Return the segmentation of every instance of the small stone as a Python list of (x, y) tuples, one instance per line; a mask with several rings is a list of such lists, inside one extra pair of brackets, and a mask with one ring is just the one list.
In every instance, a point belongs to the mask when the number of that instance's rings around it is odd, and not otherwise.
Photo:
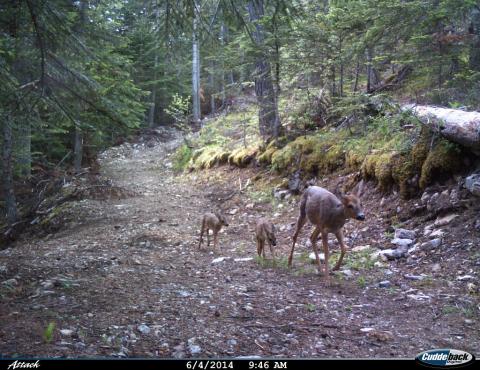
[(458, 214), (450, 214), (443, 217), (437, 219), (434, 224), (437, 228), (438, 227), (444, 226), (448, 224), (453, 220), (458, 217)]
[(473, 320), (467, 319), (464, 320), (465, 324), (471, 325), (472, 323), (473, 325)]
[(342, 275), (344, 275), (349, 278), (353, 276), (353, 274), (351, 270), (347, 269), (345, 270), (340, 271), (344, 274)]
[(364, 333), (366, 333), (374, 331), (376, 329), (369, 327), (364, 327), (366, 328), (361, 328), (360, 331)]
[(365, 250), (370, 248), (370, 245), (360, 245), (362, 246), (357, 246), (352, 248), (352, 252), (357, 252)]
[(151, 330), (147, 325), (143, 324), (142, 324), (137, 327), (137, 329), (143, 334), (149, 334)]
[(406, 250), (400, 248), (395, 250), (391, 249), (386, 249), (381, 251), (380, 255), (382, 258), (382, 256), (388, 260), (393, 260), (401, 258), (405, 256), (406, 254)]
[(440, 238), (444, 236), (445, 234), (445, 233), (441, 228), (430, 233), (428, 236), (432, 239), (436, 238)]
[(432, 268), (432, 272), (439, 272), (441, 269), (441, 265), (437, 263), (433, 265)]
[(60, 330), (60, 333), (65, 336), (71, 336), (73, 334), (73, 330), (67, 329), (64, 329)]
[[(316, 259), (315, 254), (316, 253), (312, 252), (309, 254), (309, 258), (312, 263), (316, 263)], [(324, 261), (325, 260), (325, 256), (324, 253), (318, 253), (320, 261)]]
[(391, 282), (387, 280), (379, 282), (378, 286), (381, 288), (387, 288), (391, 287)]
[(395, 238), (390, 242), (400, 248), (407, 248), (414, 243), (412, 239), (403, 239)]
[(421, 249), (426, 250), (438, 248), (442, 243), (442, 239), (438, 238), (437, 239), (433, 239), (429, 241), (422, 243), (420, 247)]
[(478, 174), (473, 174), (469, 176), (465, 179), (465, 186), (469, 192), (476, 196), (480, 196), (480, 174), (476, 173)]
[(395, 232), (394, 237), (397, 239), (411, 239), (411, 240), (415, 239), (415, 231), (410, 230), (406, 229), (398, 228), (394, 230), (396, 231)]
[(419, 281), (424, 279), (424, 277), (419, 275), (407, 274), (405, 274), (404, 277), (405, 279), (410, 280), (415, 280)]
[(211, 262), (211, 264), (214, 264), (222, 262), (230, 257), (219, 257), (214, 259)]
[(254, 259), (251, 257), (247, 257), (243, 258), (236, 258), (235, 257), (234, 262), (244, 262), (251, 261)]
[(466, 275), (462, 276), (459, 276), (458, 275), (457, 280), (461, 281), (472, 280), (475, 278), (471, 275)]
[(232, 346), (236, 346), (238, 342), (236, 341), (238, 340), (233, 339), (229, 339), (227, 342), (228, 345)]

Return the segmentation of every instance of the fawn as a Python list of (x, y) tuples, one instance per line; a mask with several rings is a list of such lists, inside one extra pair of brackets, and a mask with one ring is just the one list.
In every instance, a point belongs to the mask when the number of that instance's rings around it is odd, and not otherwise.
[(361, 221), (365, 221), (365, 216), (360, 198), (363, 191), (363, 179), (358, 185), (355, 193), (346, 195), (340, 192), (338, 197), (332, 193), (325, 189), (317, 186), (310, 186), (303, 194), (300, 204), (300, 213), (293, 238), (293, 243), (289, 257), (288, 264), (291, 268), (294, 249), (297, 238), (301, 229), (304, 225), (307, 218), (315, 228), (310, 238), (313, 250), (315, 255), (319, 273), (320, 271), (320, 261), (316, 244), (317, 239), (320, 234), (322, 239), (325, 258), (325, 280), (329, 282), (329, 270), (328, 260), (329, 256), (328, 241), (328, 233), (334, 233), (339, 242), (341, 249), (341, 255), (333, 270), (339, 270), (346, 251), (346, 246), (344, 242), (343, 227), (347, 220), (351, 218)]
[(261, 218), (257, 221), (255, 229), (257, 246), (257, 250), (258, 256), (262, 255), (265, 260), (265, 242), (268, 242), (273, 261), (275, 261), (275, 257), (274, 248), (276, 245), (275, 228), (272, 222), (265, 218)]
[(198, 247), (200, 250), (203, 239), (203, 235), (206, 230), (207, 237), (207, 246), (210, 246), (210, 241), (209, 230), (213, 230), (214, 246), (214, 250), (216, 250), (218, 241), (218, 232), (221, 230), (222, 226), (228, 226), (228, 223), (225, 217), (221, 214), (217, 212), (213, 213), (205, 213), (203, 217), (201, 230), (200, 239)]

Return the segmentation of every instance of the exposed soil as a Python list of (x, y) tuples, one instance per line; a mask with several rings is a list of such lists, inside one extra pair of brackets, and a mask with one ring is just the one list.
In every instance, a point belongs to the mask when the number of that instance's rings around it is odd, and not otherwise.
[[(256, 169), (237, 169), (226, 166), (198, 173), (176, 176), (171, 169), (170, 154), (182, 139), (176, 131), (164, 136), (164, 143), (146, 142), (112, 148), (100, 157), (102, 174), (126, 192), (101, 199), (86, 199), (71, 204), (63, 215), (68, 221), (59, 232), (40, 238), (31, 236), (0, 252), (0, 356), (67, 357), (231, 357), (235, 356), (290, 357), (383, 357), (411, 358), (421, 351), (436, 348), (454, 348), (468, 351), (476, 355), (480, 354), (479, 293), (480, 233), (474, 227), (478, 213), (478, 208), (462, 209), (457, 218), (442, 228), (447, 232), (440, 247), (412, 257), (372, 264), (363, 251), (349, 251), (342, 271), (332, 275), (333, 285), (327, 286), (308, 259), (309, 249), (305, 244), (312, 226), (304, 227), (291, 271), (285, 266), (298, 210), (298, 196), (276, 201), (265, 192), (265, 181), (255, 182)], [(400, 204), (396, 197), (384, 198), (369, 184), (364, 198), (367, 220), (363, 224), (351, 221), (346, 225), (347, 244), (354, 247), (369, 245), (373, 250), (390, 247), (392, 215), (398, 206), (405, 208), (414, 207), (415, 201)], [(256, 250), (253, 234), (254, 220), (261, 215), (271, 217), (277, 226), (279, 244), (277, 265), (255, 258)], [(213, 253), (212, 246), (197, 250), (201, 216), (206, 210), (223, 209), (231, 224), (220, 233), (220, 252)], [(403, 225), (423, 236), (423, 219), (411, 219)], [(319, 184), (327, 187), (338, 179), (323, 179)], [(47, 329), (49, 323), (56, 323), (51, 336)], [(338, 251), (337, 243), (331, 239), (331, 250)], [(385, 288), (378, 285), (384, 280), (390, 281)], [(219, 257), (227, 258), (212, 264)]]

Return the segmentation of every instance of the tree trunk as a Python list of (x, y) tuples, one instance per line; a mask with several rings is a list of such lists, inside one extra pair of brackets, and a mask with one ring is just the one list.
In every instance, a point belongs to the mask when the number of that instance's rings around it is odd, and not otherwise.
[(331, 93), (332, 97), (335, 96), (336, 96), (336, 74), (335, 67), (333, 64), (331, 67), (331, 81), (332, 79), (331, 86)]
[(469, 63), (470, 69), (476, 71), (480, 71), (480, 9), (476, 8), (472, 11), (472, 21), (470, 26), (469, 31), (472, 35), (472, 39), (470, 47)]
[[(152, 86), (151, 97), (151, 105), (149, 110), (148, 119), (148, 127), (153, 128), (155, 124), (156, 101), (157, 95), (156, 83), (158, 76), (158, 61), (159, 57), (158, 52), (158, 46), (159, 45), (155, 44), (155, 49), (153, 78), (155, 82)], [(155, 5), (156, 7), (155, 12), (156, 26), (158, 30), (159, 24), (159, 6), (158, 1), (155, 1)], [(155, 35), (155, 39), (156, 41), (160, 40), (159, 35)]]
[(209, 85), (210, 83), (210, 106), (211, 114), (214, 114), (216, 109), (215, 102), (215, 77), (214, 73), (215, 69), (215, 63), (212, 59), (210, 62)]
[(13, 175), (12, 146), (12, 124), (11, 117), (7, 115), (5, 118), (6, 120), (3, 124), (3, 148), (2, 159), (3, 181), (3, 191), (4, 191), (7, 220), (10, 225), (16, 221), (18, 216), (17, 212), (16, 201), (14, 190)]
[(28, 120), (24, 120), (21, 124), (18, 131), (17, 142), (18, 147), (16, 150), (18, 158), (17, 162), (20, 170), (20, 176), (24, 178), (30, 177), (31, 173), (31, 125)]
[(357, 60), (355, 72), (355, 77), (353, 89), (353, 92), (357, 92), (358, 86), (359, 77), (360, 69), (360, 63), (358, 58)]
[(192, 88), (193, 110), (193, 119), (195, 123), (199, 123), (201, 119), (200, 98), (200, 58), (198, 36), (199, 10), (200, 4), (200, 0), (194, 0), (194, 13), (192, 41)]
[(259, 132), (266, 142), (275, 136), (276, 114), (276, 103), (274, 90), (272, 80), (270, 63), (264, 53), (264, 30), (262, 25), (257, 22), (264, 14), (263, 0), (251, 0), (248, 4), (248, 11), (250, 20), (255, 26), (255, 30), (252, 34), (258, 50), (255, 65), (255, 90), (259, 107)]
[(367, 93), (369, 93), (373, 91), (375, 87), (381, 79), (379, 73), (375, 69), (373, 66), (374, 51), (374, 47), (368, 47), (367, 50)]
[(82, 168), (83, 148), (83, 134), (80, 127), (78, 127), (78, 123), (75, 127), (74, 148), (74, 167), (75, 173), (80, 173)]
[(442, 108), (427, 106), (410, 106), (402, 107), (403, 110), (410, 110), (419, 118), (422, 123), (426, 125), (432, 130), (439, 133), (447, 139), (457, 143), (470, 149), (476, 154), (480, 154), (480, 112), (467, 112), (462, 110)]
[(222, 21), (222, 23), (220, 29), (220, 39), (222, 48), (221, 65), (221, 71), (220, 75), (221, 81), (221, 93), (222, 107), (225, 107), (226, 98), (225, 83), (225, 69), (224, 54), (225, 50), (224, 49), (226, 33), (227, 32), (226, 27)]

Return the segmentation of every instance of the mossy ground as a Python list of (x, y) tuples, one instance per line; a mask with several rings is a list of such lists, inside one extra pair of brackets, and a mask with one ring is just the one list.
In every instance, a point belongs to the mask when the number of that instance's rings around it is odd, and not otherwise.
[(289, 175), (298, 171), (305, 176), (317, 176), (326, 175), (336, 171), (353, 172), (360, 171), (363, 177), (377, 182), (381, 191), (387, 192), (396, 187), (404, 198), (412, 197), (438, 179), (445, 179), (461, 167), (463, 153), (458, 146), (436, 137), (413, 117), (405, 113), (389, 112), (375, 116), (344, 128), (325, 127), (307, 135), (299, 136), (289, 141), (285, 138), (264, 145), (258, 133), (257, 120), (257, 110), (249, 108), (240, 112), (237, 111), (211, 119), (202, 129), (194, 145), (197, 149), (192, 149), (185, 146), (180, 147), (174, 157), (174, 167), (180, 169), (186, 167), (197, 170), (227, 163), (239, 167), (244, 167), (253, 162), (269, 168), (278, 174)]

